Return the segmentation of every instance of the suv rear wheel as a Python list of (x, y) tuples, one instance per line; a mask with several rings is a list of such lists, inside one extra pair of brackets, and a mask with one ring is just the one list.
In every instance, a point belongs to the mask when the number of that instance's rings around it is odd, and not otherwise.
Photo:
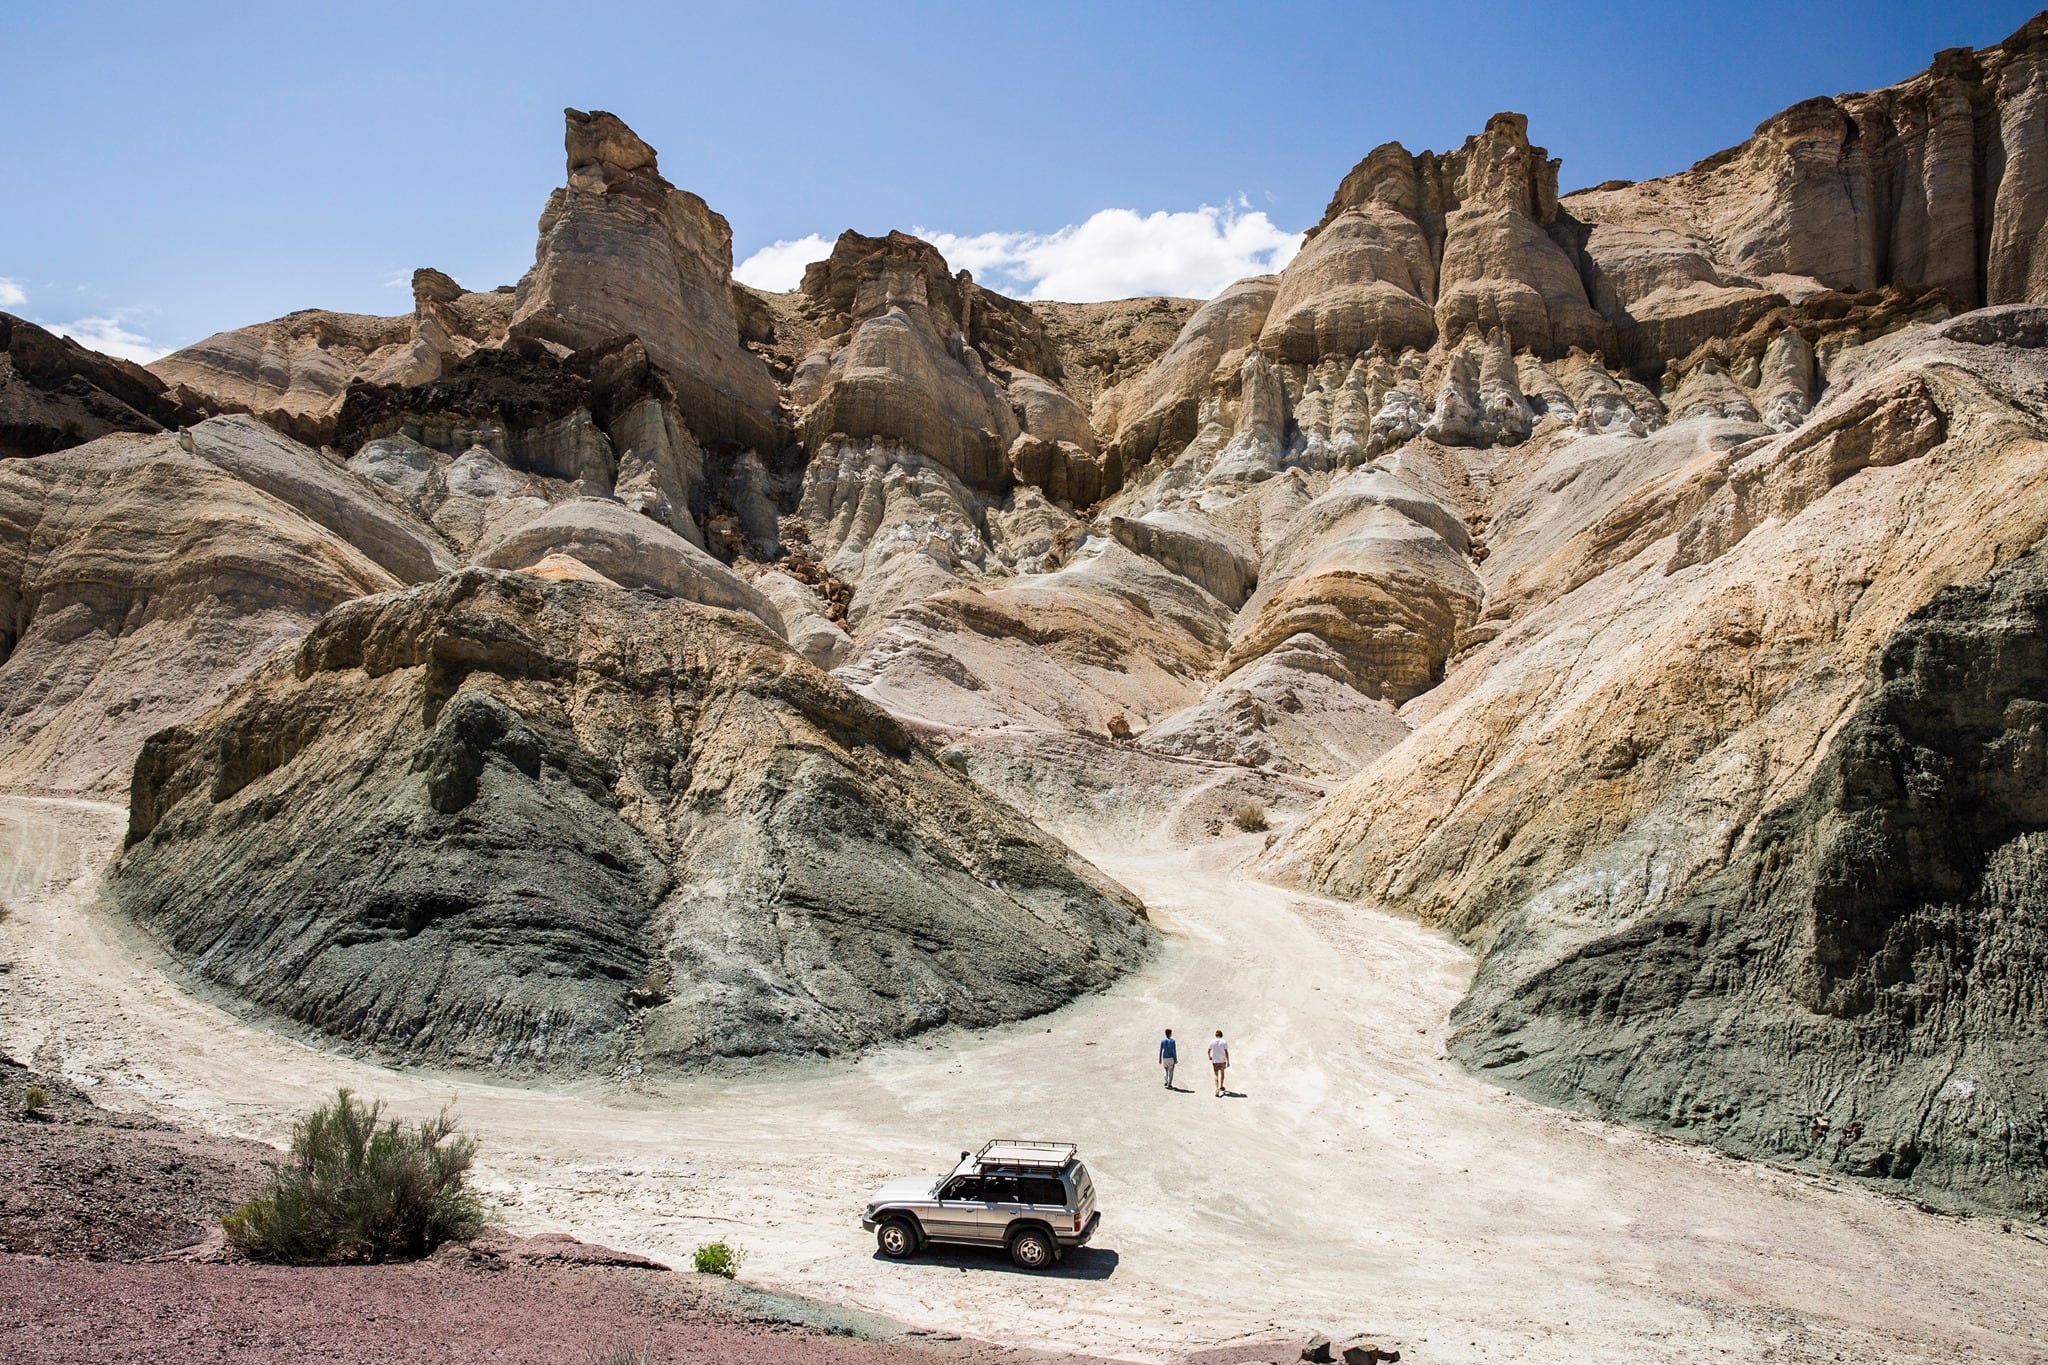
[(878, 1249), (883, 1256), (894, 1259), (903, 1259), (915, 1254), (919, 1247), (920, 1239), (914, 1226), (907, 1219), (890, 1219), (879, 1226), (876, 1233)]
[(1045, 1269), (1053, 1263), (1057, 1254), (1053, 1239), (1040, 1229), (1026, 1227), (1011, 1235), (1008, 1246), (1010, 1256), (1014, 1264), (1028, 1270)]

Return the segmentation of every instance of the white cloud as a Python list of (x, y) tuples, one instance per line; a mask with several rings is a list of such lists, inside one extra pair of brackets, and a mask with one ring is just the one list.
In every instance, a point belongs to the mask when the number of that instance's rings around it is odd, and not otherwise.
[(167, 354), (171, 348), (162, 346), (124, 326), (129, 310), (117, 310), (113, 316), (86, 317), (60, 324), (44, 324), (50, 331), (69, 336), (83, 346), (113, 356), (144, 365)]
[(27, 295), (17, 280), (6, 277), (0, 277), (0, 308), (16, 308), (26, 303)]
[(805, 267), (812, 262), (825, 259), (831, 252), (831, 243), (814, 232), (799, 239), (778, 241), (755, 252), (734, 268), (734, 279), (751, 287), (768, 292), (784, 292), (795, 289), (800, 284)]
[[(1232, 204), (1142, 215), (1131, 209), (1106, 209), (1051, 233), (993, 232), (965, 235), (919, 227), (912, 231), (938, 248), (952, 267), (969, 269), (984, 284), (1019, 298), (1087, 302), (1151, 295), (1209, 298), (1240, 279), (1283, 269), (1301, 246), (1302, 234), (1281, 229), (1241, 197)], [(780, 292), (798, 287), (806, 264), (829, 256), (831, 242), (812, 233), (800, 239), (779, 241), (754, 253), (735, 268), (735, 278), (755, 288)]]
[(994, 232), (965, 236), (919, 228), (916, 232), (937, 247), (954, 267), (970, 269), (985, 284), (1027, 299), (1087, 302), (1150, 295), (1209, 298), (1245, 276), (1271, 273), (1284, 268), (1301, 246), (1302, 234), (1280, 229), (1241, 197), (1232, 205), (1142, 215), (1130, 209), (1104, 209), (1078, 224), (1046, 234)]

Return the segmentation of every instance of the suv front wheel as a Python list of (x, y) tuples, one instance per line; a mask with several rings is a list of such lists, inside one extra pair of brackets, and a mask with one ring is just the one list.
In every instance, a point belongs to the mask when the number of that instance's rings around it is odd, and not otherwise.
[(914, 1227), (906, 1219), (890, 1219), (879, 1226), (876, 1233), (878, 1248), (883, 1256), (894, 1259), (904, 1259), (916, 1253), (920, 1240)]
[(1008, 1246), (1010, 1256), (1014, 1264), (1028, 1270), (1040, 1270), (1048, 1267), (1056, 1260), (1057, 1250), (1050, 1236), (1040, 1229), (1026, 1227), (1011, 1235)]

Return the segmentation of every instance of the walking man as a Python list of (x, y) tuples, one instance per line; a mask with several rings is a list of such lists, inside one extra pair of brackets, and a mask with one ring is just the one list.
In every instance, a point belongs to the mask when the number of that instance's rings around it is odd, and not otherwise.
[(1158, 1060), (1164, 1071), (1166, 1089), (1173, 1089), (1174, 1074), (1177, 1063), (1177, 1044), (1173, 1038), (1171, 1028), (1166, 1028), (1158, 1049)]
[(1229, 1050), (1222, 1031), (1218, 1029), (1207, 1047), (1208, 1056), (1213, 1068), (1216, 1097), (1223, 1097), (1226, 1092), (1226, 1073), (1229, 1062)]

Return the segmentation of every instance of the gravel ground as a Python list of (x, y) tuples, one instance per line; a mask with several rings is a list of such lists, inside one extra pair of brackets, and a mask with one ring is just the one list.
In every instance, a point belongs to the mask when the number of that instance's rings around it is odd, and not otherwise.
[[(96, 1107), (63, 1079), (0, 1057), (0, 1251), (85, 1260), (135, 1260), (192, 1245), (209, 1236), (221, 1216), (255, 1195), (275, 1150), (260, 1143), (184, 1132), (147, 1116), (111, 1113)], [(40, 1085), (50, 1097), (37, 1113), (27, 1113), (22, 1100), (29, 1085)]]
[[(219, 1241), (218, 1219), (257, 1193), (276, 1150), (263, 1144), (184, 1131), (153, 1117), (104, 1111), (64, 1079), (0, 1056), (0, 1360), (13, 1365), (161, 1365), (167, 1357), (182, 1362), (549, 1362), (553, 1365), (641, 1365), (719, 1361), (1050, 1365), (1056, 1358), (910, 1332), (884, 1320), (681, 1274), (565, 1237), (512, 1240), (498, 1233), (416, 1264), (313, 1268), (259, 1266), (233, 1259)], [(33, 1113), (22, 1102), (30, 1084), (48, 1094)]]
[(804, 1362), (808, 1365), (981, 1365), (1037, 1365), (1055, 1358), (962, 1342), (885, 1342), (839, 1336), (804, 1326), (739, 1317), (693, 1275), (586, 1267), (482, 1269), (433, 1261), (402, 1265), (320, 1268), (173, 1263), (119, 1265), (0, 1256), (0, 1359), (24, 1365), (211, 1365), (215, 1362), (255, 1365), (504, 1362), (508, 1365), (682, 1365), (686, 1362)]
[[(1448, 1015), (1471, 977), (1468, 954), (1415, 924), (1255, 882), (1241, 871), (1255, 835), (1181, 848), (1083, 850), (1145, 899), (1167, 939), (1159, 958), (1111, 990), (1024, 1025), (883, 1049), (852, 1062), (720, 1078), (520, 1087), (388, 1067), (311, 1046), (194, 995), (145, 943), (97, 908), (95, 872), (119, 841), (121, 811), (88, 803), (0, 798), (0, 959), (12, 962), (0, 1011), (0, 1049), (58, 1071), (104, 1106), (147, 1113), (193, 1129), (282, 1142), (294, 1117), (344, 1084), (413, 1118), (448, 1106), (481, 1139), (480, 1185), (514, 1236), (562, 1232), (680, 1266), (700, 1242), (729, 1236), (746, 1248), (745, 1283), (897, 1323), (1040, 1351), (1177, 1363), (1224, 1346), (1248, 1359), (1291, 1360), (1309, 1331), (1370, 1335), (1423, 1365), (1535, 1360), (1635, 1365), (1708, 1359), (2040, 1362), (2048, 1335), (2048, 1250), (2031, 1227), (1931, 1216), (1905, 1203), (1536, 1106), (1459, 1070), (1441, 1050)], [(942, 1168), (962, 1146), (1012, 1133), (1078, 1140), (1101, 1190), (1105, 1224), (1096, 1244), (1047, 1275), (1017, 1273), (999, 1253), (937, 1253), (907, 1262), (884, 1261), (857, 1223), (861, 1197), (885, 1177)], [(1166, 1023), (1188, 1038), (1223, 1026), (1232, 1040), (1231, 1098), (1215, 1098), (1187, 1067), (1170, 1093), (1151, 1064), (1152, 1042)]]

